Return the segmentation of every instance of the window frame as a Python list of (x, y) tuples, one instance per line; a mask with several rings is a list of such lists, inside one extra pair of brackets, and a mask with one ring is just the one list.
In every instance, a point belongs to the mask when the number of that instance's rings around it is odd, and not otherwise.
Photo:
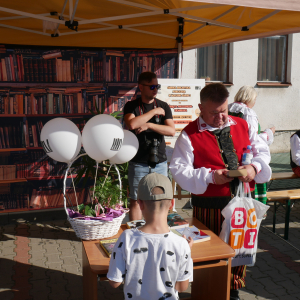
[[(224, 43), (226, 44), (228, 48), (227, 59), (226, 76), (226, 81), (211, 80), (207, 81), (205, 78), (205, 84), (207, 85), (213, 83), (222, 83), (226, 86), (231, 86), (233, 85), (232, 81), (233, 73), (233, 68), (232, 64), (233, 60), (233, 43)], [(197, 48), (196, 57), (197, 61), (196, 66), (197, 66), (196, 73), (196, 78), (199, 79), (200, 79), (199, 64), (199, 56), (198, 52), (200, 48)], [(221, 46), (219, 45), (211, 45), (214, 46)]]
[[(293, 35), (291, 34), (285, 35), (286, 37), (286, 42), (285, 61), (285, 77), (283, 81), (260, 81), (257, 79), (257, 86), (291, 86), (291, 70), (292, 50), (292, 43)], [(257, 67), (257, 77), (258, 79), (258, 66)], [(258, 64), (259, 64), (259, 58), (258, 60)]]

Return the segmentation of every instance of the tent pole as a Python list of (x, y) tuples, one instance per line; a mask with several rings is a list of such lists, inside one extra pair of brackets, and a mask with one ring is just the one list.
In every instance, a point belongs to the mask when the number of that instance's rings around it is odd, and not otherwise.
[[(65, 0), (62, 11), (59, 17), (60, 20), (63, 20), (63, 16), (66, 6), (66, 5), (68, 1), (69, 0)], [(57, 34), (58, 30), (60, 24), (57, 24), (54, 34), (54, 36)]]
[(36, 19), (48, 21), (55, 23), (64, 24), (64, 21), (55, 19), (56, 18), (52, 18), (48, 17), (42, 15), (44, 14), (37, 14), (29, 13), (12, 9), (1, 7), (0, 6), (0, 11), (1, 11), (5, 12), (22, 16)]
[(70, 21), (72, 25), (75, 15), (75, 13), (77, 9), (77, 7), (79, 0), (76, 0), (75, 6), (72, 13), (71, 20)]
[(50, 34), (34, 30), (27, 29), (19, 27), (3, 24), (0, 24), (0, 27), (3, 27), (16, 30), (28, 32), (32, 33), (37, 34), (48, 36), (52, 36)]
[(182, 74), (181, 70), (182, 72), (181, 68), (182, 64), (182, 43), (178, 43), (178, 73), (177, 71), (178, 75), (178, 79), (180, 79), (182, 75), (181, 72)]
[(73, 8), (73, 0), (69, 0), (69, 20), (71, 20), (70, 24), (71, 22), (72, 24), (72, 20)]
[(178, 43), (178, 78), (179, 80), (182, 76), (182, 64), (183, 60), (182, 55), (183, 57), (182, 49), (183, 41), (182, 37), (183, 35), (184, 19), (182, 18), (178, 18), (177, 20), (179, 24), (178, 33), (178, 35), (176, 39)]

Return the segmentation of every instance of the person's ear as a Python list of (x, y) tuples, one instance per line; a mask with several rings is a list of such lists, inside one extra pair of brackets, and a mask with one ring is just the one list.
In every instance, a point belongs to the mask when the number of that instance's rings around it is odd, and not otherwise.
[(200, 102), (198, 105), (198, 106), (201, 112), (203, 106)]
[(169, 209), (169, 210), (173, 211), (173, 209), (175, 205), (175, 199), (173, 199), (175, 198), (171, 199), (171, 203)]
[(138, 84), (139, 89), (142, 93), (143, 87), (143, 85), (142, 84)]
[(141, 210), (144, 210), (144, 206), (145, 206), (143, 201), (139, 199), (137, 201), (139, 205)]

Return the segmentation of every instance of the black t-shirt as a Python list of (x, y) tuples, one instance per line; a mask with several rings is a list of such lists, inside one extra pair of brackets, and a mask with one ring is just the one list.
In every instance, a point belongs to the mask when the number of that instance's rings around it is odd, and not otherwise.
[[(146, 140), (153, 141), (153, 139), (157, 139), (160, 143), (158, 147), (158, 153), (159, 163), (166, 161), (167, 159), (165, 148), (166, 148), (164, 136), (149, 129), (138, 134), (136, 134), (134, 130), (130, 131), (136, 135), (139, 141), (139, 148), (137, 153), (131, 161), (136, 162), (143, 163), (147, 163), (149, 155), (150, 149), (153, 144), (149, 145), (147, 144)], [(150, 104), (146, 104), (142, 102), (141, 98), (131, 101), (127, 102), (124, 107), (124, 116), (127, 114), (133, 114), (136, 116), (140, 116), (140, 109), (144, 114), (155, 108), (154, 107), (154, 102)], [(164, 121), (168, 119), (173, 119), (171, 110), (169, 106), (166, 102), (156, 99), (155, 98), (156, 103), (156, 107), (160, 107), (164, 109), (165, 113), (165, 116), (160, 115), (158, 124), (155, 120), (155, 116), (146, 123), (152, 123), (157, 124), (164, 125)]]

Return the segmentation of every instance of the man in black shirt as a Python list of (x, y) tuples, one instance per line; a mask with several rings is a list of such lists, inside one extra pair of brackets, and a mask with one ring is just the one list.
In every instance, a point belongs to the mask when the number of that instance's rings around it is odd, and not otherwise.
[(167, 161), (164, 136), (175, 136), (175, 128), (172, 115), (170, 108), (166, 102), (156, 99), (155, 97), (159, 88), (158, 82), (155, 73), (149, 72), (142, 72), (139, 77), (138, 82), (141, 93), (141, 97), (135, 100), (126, 103), (124, 110), (124, 121), (129, 130), (136, 134), (139, 141), (139, 148), (137, 154), (129, 163), (128, 177), (130, 189), (130, 210), (129, 214), (130, 220), (137, 220), (143, 218), (137, 202), (137, 189), (140, 179), (147, 175), (150, 171), (162, 174), (167, 176)]

